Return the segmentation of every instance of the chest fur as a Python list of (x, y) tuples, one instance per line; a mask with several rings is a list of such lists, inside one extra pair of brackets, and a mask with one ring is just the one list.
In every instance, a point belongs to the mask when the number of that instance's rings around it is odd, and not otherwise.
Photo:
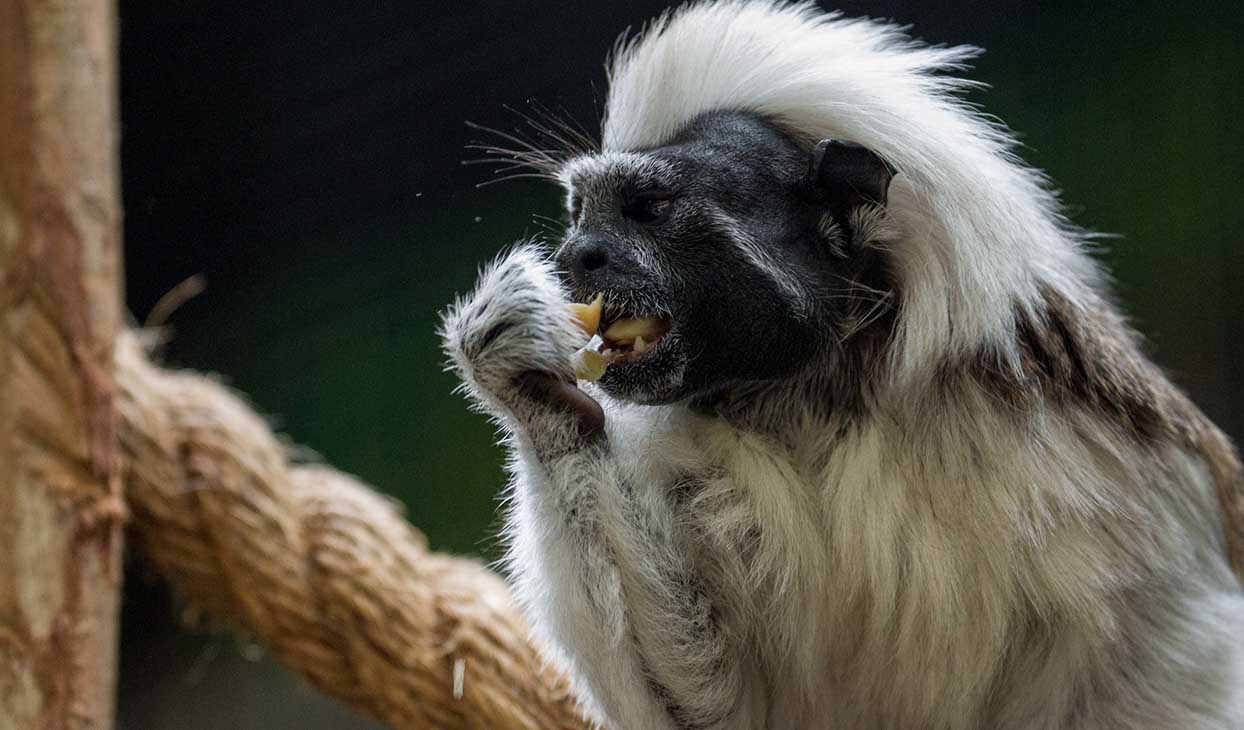
[[(711, 420), (669, 418), (634, 429), (623, 444), (646, 498), (666, 500), (687, 553), (702, 577), (718, 615), (732, 634), (745, 638), (774, 695), (788, 697), (789, 713), (817, 712), (813, 698), (835, 696), (836, 713), (886, 697), (893, 722), (940, 716), (961, 719), (979, 714), (1015, 643), (1034, 623), (1056, 624), (1106, 640), (1115, 630), (1115, 596), (1141, 578), (1142, 565), (1189, 554), (1177, 531), (1156, 530), (1124, 544), (1117, 537), (1170, 511), (1165, 491), (1207, 481), (1202, 469), (1183, 455), (1168, 454), (1162, 469), (1111, 439), (1110, 430), (1096, 426), (1089, 440), (1072, 420), (1051, 422), (1039, 439), (1027, 428), (1005, 421), (947, 420), (921, 437), (876, 426), (801, 440), (799, 449)], [(1192, 506), (1189, 520), (1206, 518)], [(1152, 498), (1136, 498), (1139, 487)]]

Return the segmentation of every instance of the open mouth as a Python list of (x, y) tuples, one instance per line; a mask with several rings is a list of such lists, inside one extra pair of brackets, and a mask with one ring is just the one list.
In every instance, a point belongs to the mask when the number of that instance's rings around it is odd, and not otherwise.
[(654, 352), (671, 327), (667, 318), (652, 316), (629, 316), (621, 317), (602, 323), (601, 334), (603, 341), (602, 355), (611, 363), (622, 361), (636, 361)]
[(589, 304), (572, 304), (572, 313), (580, 329), (592, 339), (576, 355), (576, 375), (581, 380), (598, 381), (610, 366), (637, 364), (652, 357), (660, 348), (670, 329), (670, 320), (666, 317), (642, 314), (605, 308), (602, 297), (598, 296)]

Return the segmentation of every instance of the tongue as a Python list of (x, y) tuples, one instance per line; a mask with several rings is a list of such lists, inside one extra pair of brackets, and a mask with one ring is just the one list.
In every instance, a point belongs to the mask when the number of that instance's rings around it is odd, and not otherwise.
[(639, 338), (650, 342), (654, 341), (664, 333), (664, 327), (662, 321), (655, 317), (644, 317), (642, 318), (624, 318), (616, 320), (604, 333), (604, 338), (608, 341), (618, 343), (630, 343)]

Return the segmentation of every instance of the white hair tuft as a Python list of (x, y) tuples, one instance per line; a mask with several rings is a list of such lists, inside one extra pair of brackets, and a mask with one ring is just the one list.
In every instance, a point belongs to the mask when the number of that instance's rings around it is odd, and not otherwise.
[(894, 350), (897, 377), (926, 372), (945, 358), (993, 347), (1006, 365), (1014, 356), (1014, 312), (1033, 307), (1043, 286), (1072, 295), (1098, 280), (1095, 266), (1083, 251), (1083, 235), (1067, 224), (1042, 174), (1022, 164), (1010, 151), (1015, 142), (1005, 128), (986, 119), (957, 96), (974, 83), (946, 74), (961, 69), (980, 50), (971, 46), (936, 47), (911, 39), (897, 26), (825, 13), (810, 3), (792, 4), (770, 0), (718, 0), (691, 4), (664, 15), (635, 38), (621, 40), (610, 65), (610, 84), (603, 127), (604, 151), (636, 151), (665, 144), (698, 115), (715, 110), (755, 111), (812, 141), (833, 136), (872, 148), (899, 170), (888, 199), (893, 223), (901, 234), (894, 261), (903, 299)]

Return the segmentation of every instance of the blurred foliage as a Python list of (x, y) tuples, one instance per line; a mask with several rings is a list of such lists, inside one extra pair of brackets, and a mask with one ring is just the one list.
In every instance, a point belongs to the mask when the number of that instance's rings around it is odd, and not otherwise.
[[(534, 99), (592, 127), (604, 86), (601, 62), (618, 32), (655, 14), (663, 3), (519, 3), (223, 4), (192, 0), (153, 3), (121, 2), (123, 162), (129, 304), (140, 322), (160, 296), (190, 274), (204, 273), (209, 290), (175, 312), (166, 358), (174, 364), (220, 372), (294, 441), (400, 498), (436, 548), (495, 558), (496, 496), (504, 480), (491, 426), (455, 395), (435, 335), (439, 311), (472, 283), (478, 267), (509, 241), (542, 232), (531, 215), (559, 216), (557, 190), (524, 180), (476, 189), (488, 169), (459, 165), (473, 137), (464, 120), (509, 130), (522, 122), (504, 109)], [(932, 43), (974, 43), (988, 48), (971, 75), (992, 85), (971, 98), (1021, 132), (1023, 158), (1048, 171), (1064, 192), (1076, 223), (1120, 237), (1103, 241), (1103, 256), (1117, 275), (1119, 296), (1155, 345), (1155, 355), (1214, 419), (1238, 438), (1244, 434), (1240, 277), (1244, 270), (1244, 208), (1236, 200), (1244, 150), (1241, 107), (1244, 11), (1239, 4), (947, 2), (843, 2), (847, 14), (895, 18)], [(123, 728), (301, 728), (348, 722), (262, 663), (249, 667), (231, 640), (175, 635), (163, 589), (133, 580), (127, 594), (120, 715)], [(212, 656), (201, 669), (174, 669), (204, 651)]]

